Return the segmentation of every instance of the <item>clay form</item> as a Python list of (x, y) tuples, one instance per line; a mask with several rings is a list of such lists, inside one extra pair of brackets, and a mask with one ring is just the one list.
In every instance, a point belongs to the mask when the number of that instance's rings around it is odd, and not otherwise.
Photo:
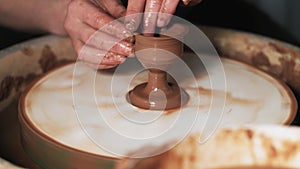
[(176, 62), (183, 52), (183, 46), (182, 42), (174, 38), (166, 36), (155, 37), (140, 35), (136, 35), (136, 43), (135, 47), (137, 59), (141, 62), (144, 67), (149, 70), (148, 78), (148, 82), (141, 84), (137, 86), (132, 90), (128, 93), (127, 100), (132, 104), (140, 108), (154, 110), (167, 110), (177, 108), (183, 105), (188, 101), (188, 97), (187, 93), (176, 84), (172, 84), (167, 82), (167, 72)]

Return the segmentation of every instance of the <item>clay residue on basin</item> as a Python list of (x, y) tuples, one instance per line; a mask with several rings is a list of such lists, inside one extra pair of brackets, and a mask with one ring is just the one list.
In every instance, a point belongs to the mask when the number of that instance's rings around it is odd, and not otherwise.
[[(300, 141), (300, 130), (296, 128), (267, 125), (257, 126), (243, 126), (227, 128), (218, 131), (206, 142), (200, 145), (198, 141), (202, 134), (192, 134), (185, 139), (174, 148), (157, 156), (140, 159), (126, 159), (121, 160), (116, 168), (119, 169), (143, 169), (147, 168), (164, 169), (182, 169), (182, 168), (197, 169), (201, 168), (224, 169), (295, 169), (300, 167), (299, 161), (300, 157), (299, 145)], [(172, 144), (172, 141), (168, 144), (151, 148), (157, 151), (167, 146)]]
[(249, 33), (241, 32), (230, 30), (208, 27), (200, 27), (207, 35), (212, 41), (219, 52), (222, 55), (245, 62), (253, 65), (256, 67), (266, 71), (271, 74), (287, 82), (298, 95), (300, 94), (300, 48), (280, 41)]

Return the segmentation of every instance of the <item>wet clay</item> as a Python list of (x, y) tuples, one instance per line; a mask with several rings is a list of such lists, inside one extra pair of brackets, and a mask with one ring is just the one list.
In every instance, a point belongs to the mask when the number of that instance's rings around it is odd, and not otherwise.
[(148, 82), (141, 84), (137, 86), (132, 90), (128, 94), (127, 99), (131, 104), (140, 108), (154, 110), (167, 110), (177, 108), (183, 105), (188, 102), (188, 97), (187, 93), (176, 84), (171, 84), (167, 82), (167, 70), (171, 68), (174, 63), (178, 60), (178, 57), (182, 56), (183, 50), (183, 44), (178, 40), (174, 38), (166, 36), (154, 37), (147, 36), (141, 35), (136, 35), (135, 53), (137, 58), (142, 64), (145, 68), (149, 70), (148, 78)]

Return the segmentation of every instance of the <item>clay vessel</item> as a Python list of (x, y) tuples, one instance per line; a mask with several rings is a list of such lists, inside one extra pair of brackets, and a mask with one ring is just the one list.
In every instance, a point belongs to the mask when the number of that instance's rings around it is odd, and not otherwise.
[(145, 68), (149, 70), (148, 81), (147, 83), (144, 83), (137, 86), (128, 94), (128, 101), (135, 106), (145, 109), (158, 110), (167, 110), (181, 107), (183, 105), (188, 101), (188, 97), (187, 93), (176, 84), (169, 84), (167, 80), (167, 71), (178, 61), (178, 57), (182, 56), (183, 50), (183, 45), (181, 41), (177, 39), (167, 36), (154, 37), (141, 35), (136, 35), (135, 53), (137, 58), (142, 64)]

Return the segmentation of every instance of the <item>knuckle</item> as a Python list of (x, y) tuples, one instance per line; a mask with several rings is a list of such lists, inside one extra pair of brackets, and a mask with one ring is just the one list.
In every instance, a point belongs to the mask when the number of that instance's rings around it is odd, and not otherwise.
[(71, 32), (72, 28), (72, 27), (67, 17), (66, 20), (65, 20), (63, 25), (64, 29), (68, 32)]

